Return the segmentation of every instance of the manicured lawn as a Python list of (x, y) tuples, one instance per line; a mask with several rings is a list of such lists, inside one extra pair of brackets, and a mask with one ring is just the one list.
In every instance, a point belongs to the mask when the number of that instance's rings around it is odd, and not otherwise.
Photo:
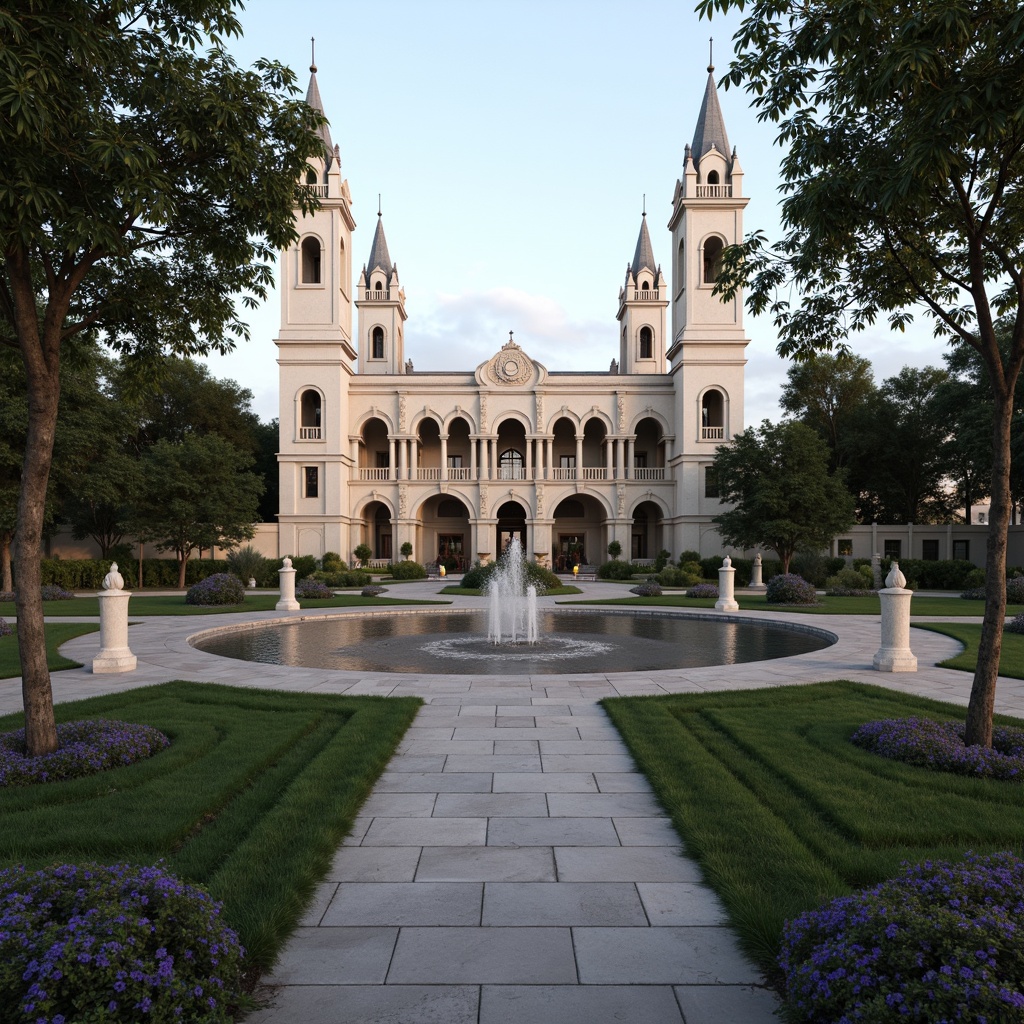
[[(920, 627), (950, 636), (962, 642), (966, 648), (958, 655), (939, 664), (943, 667), (952, 668), (972, 672), (976, 670), (981, 631), (981, 623), (921, 623)], [(1007, 677), (1024, 678), (1024, 635), (1003, 632), (999, 674)]]
[[(880, 600), (876, 597), (820, 597), (820, 604), (813, 606), (785, 605), (770, 605), (763, 595), (750, 596), (740, 594), (735, 598), (741, 609), (755, 611), (788, 611), (812, 614), (880, 615)], [(985, 602), (966, 600), (956, 597), (913, 597), (911, 603), (911, 614), (926, 616), (983, 616)], [(715, 598), (691, 599), (679, 594), (668, 594), (660, 597), (646, 597), (616, 598), (565, 603), (575, 604), (659, 606), (707, 609), (714, 608)], [(1024, 610), (1021, 606), (1008, 606), (1007, 615), (1013, 615)]]
[[(226, 920), (240, 932), (248, 968), (265, 970), (299, 918), (357, 812), (420, 706), (420, 699), (280, 693), (179, 681), (55, 706), (58, 722), (96, 716), (146, 723), (165, 731), (172, 746), (149, 760), (72, 781), (0, 790), (0, 864), (36, 867), (59, 862), (154, 863), (163, 858), (168, 871), (206, 886), (225, 906)], [(0, 733), (22, 725), (21, 715), (0, 717)]]
[[(965, 709), (872, 686), (842, 681), (755, 691), (609, 699), (602, 702), (668, 812), (688, 851), (698, 859), (708, 882), (721, 897), (748, 951), (771, 976), (784, 921), (833, 897), (897, 874), (902, 861), (920, 862), (929, 858), (960, 859), (966, 851), (1020, 850), (1024, 841), (1024, 784), (963, 777), (894, 762), (853, 746), (848, 738), (864, 721), (925, 714), (944, 720), (964, 720)], [(1022, 722), (997, 715), (1000, 722), (1021, 727)]]
[[(79, 667), (80, 663), (60, 656), (57, 651), (60, 645), (77, 636), (96, 631), (100, 628), (96, 624), (56, 623), (48, 623), (45, 628), (47, 657), (47, 663), (50, 671)], [(19, 657), (19, 645), (16, 632), (8, 636), (0, 638), (0, 678), (8, 678), (22, 675)]]
[[(485, 592), (479, 588), (467, 588), (456, 585), (446, 587), (439, 592), (440, 594), (458, 596), (480, 596)], [(579, 594), (583, 592), (577, 587), (572, 585), (564, 585), (566, 586), (554, 587), (546, 591), (544, 596), (566, 596)]]
[[(134, 593), (129, 603), (130, 615), (134, 617), (161, 615), (203, 615), (274, 610), (279, 598), (278, 593), (262, 594), (248, 594), (243, 605), (203, 607), (186, 604), (184, 593), (166, 595), (150, 596)], [(357, 594), (341, 594), (329, 599), (318, 600), (300, 599), (301, 609), (385, 606), (389, 605), (446, 604), (450, 602), (402, 599), (384, 597), (364, 598)], [(68, 600), (43, 601), (44, 616), (99, 616), (99, 600), (94, 597), (76, 597)], [(16, 615), (14, 602), (0, 602), (0, 617), (12, 618)]]

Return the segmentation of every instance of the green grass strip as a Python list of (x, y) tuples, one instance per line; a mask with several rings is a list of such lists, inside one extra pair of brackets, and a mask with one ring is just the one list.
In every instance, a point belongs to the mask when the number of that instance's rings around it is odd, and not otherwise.
[[(61, 623), (48, 623), (45, 627), (46, 651), (48, 668), (52, 671), (80, 667), (80, 663), (64, 657), (58, 653), (59, 646), (78, 636), (97, 631), (99, 627), (95, 624)], [(15, 631), (10, 636), (0, 637), (0, 679), (21, 676), (20, 653), (20, 645)]]
[[(941, 667), (957, 669), (973, 673), (976, 669), (982, 628), (980, 623), (915, 623), (915, 627), (927, 629), (952, 637), (965, 645), (965, 649), (957, 655), (940, 663)], [(1003, 631), (999, 672), (1001, 676), (1015, 678), (1024, 678), (1024, 635)]]
[[(896, 874), (902, 861), (959, 858), (970, 848), (980, 853), (1024, 847), (1024, 785), (934, 772), (885, 759), (852, 746), (848, 736), (865, 721), (921, 714), (948, 720), (963, 720), (966, 709), (865, 684), (842, 681), (750, 691), (609, 699), (602, 702), (672, 820), (687, 849), (700, 863), (708, 882), (721, 897), (748, 953), (772, 976), (783, 922), (832, 898)], [(1021, 726), (1021, 722), (998, 715), (1000, 722)]]
[[(148, 596), (134, 592), (129, 603), (129, 614), (134, 617), (165, 615), (201, 615), (243, 613), (274, 610), (280, 598), (278, 594), (247, 594), (243, 605), (197, 606), (186, 604), (184, 593)], [(451, 603), (442, 601), (405, 599), (384, 597), (365, 598), (358, 594), (340, 594), (328, 599), (299, 599), (301, 609), (364, 607), (401, 605), (430, 605)], [(99, 617), (99, 599), (81, 596), (65, 600), (43, 601), (44, 615), (48, 617)], [(16, 615), (14, 602), (0, 602), (0, 617), (12, 618)]]
[[(880, 603), (878, 597), (837, 597), (819, 596), (819, 604), (812, 606), (769, 604), (764, 596), (737, 594), (736, 600), (742, 610), (766, 612), (796, 612), (808, 614), (847, 615), (880, 615)], [(964, 599), (954, 596), (948, 597), (914, 596), (911, 602), (911, 615), (953, 617), (984, 616), (984, 602)], [(563, 602), (567, 604), (610, 605), (714, 609), (715, 598), (692, 599), (679, 594), (666, 594), (659, 597), (639, 597)], [(1009, 606), (1008, 616), (1024, 610), (1021, 606)]]
[[(265, 970), (296, 925), (366, 797), (422, 703), (418, 698), (347, 697), (343, 695), (285, 693), (179, 681), (55, 706), (58, 721), (103, 717), (152, 724), (170, 735), (172, 746), (147, 761), (66, 782), (0, 790), (0, 865), (23, 863), (32, 868), (56, 862), (117, 861), (151, 864), (161, 860), (180, 877), (203, 884), (225, 904), (225, 917), (239, 931), (251, 968)], [(21, 714), (0, 717), (0, 733), (20, 726)]]

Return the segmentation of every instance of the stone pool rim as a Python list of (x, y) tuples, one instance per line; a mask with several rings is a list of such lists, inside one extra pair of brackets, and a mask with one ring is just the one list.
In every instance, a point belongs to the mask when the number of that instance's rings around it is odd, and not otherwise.
[[(832, 630), (802, 622), (769, 618), (761, 613), (736, 614), (704, 610), (652, 607), (617, 608), (604, 606), (556, 606), (543, 609), (558, 615), (596, 614), (635, 617), (643, 616), (688, 618), (725, 623), (754, 623), (813, 636), (825, 642), (825, 646), (814, 651), (771, 659), (663, 669), (633, 669), (613, 672), (571, 671), (544, 674), (546, 678), (592, 676), (601, 678), (637, 674), (656, 681), (700, 668), (728, 669), (743, 666), (769, 665), (776, 666), (801, 658), (813, 657), (839, 643), (841, 636)], [(204, 639), (273, 626), (335, 618), (374, 618), (431, 614), (436, 615), (460, 614), (484, 609), (463, 606), (431, 607), (414, 607), (352, 609), (325, 609), (229, 623), (191, 633), (184, 640), (199, 654), (236, 664), (271, 665), (282, 668), (303, 668), (285, 663), (264, 663), (233, 658), (203, 650), (199, 645)], [(356, 678), (385, 678), (448, 675), (425, 669), (421, 672), (383, 671), (322, 668), (315, 670)], [(539, 678), (536, 672), (509, 672), (481, 677), (493, 680)]]

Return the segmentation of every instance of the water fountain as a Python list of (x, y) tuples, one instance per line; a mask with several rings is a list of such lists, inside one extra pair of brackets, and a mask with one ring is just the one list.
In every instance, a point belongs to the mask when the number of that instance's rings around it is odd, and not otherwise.
[(537, 621), (537, 591), (535, 585), (527, 582), (526, 560), (518, 537), (513, 537), (498, 563), (498, 568), (486, 583), (485, 593), (489, 600), (488, 617), (488, 638), (492, 644), (536, 644), (538, 636)]

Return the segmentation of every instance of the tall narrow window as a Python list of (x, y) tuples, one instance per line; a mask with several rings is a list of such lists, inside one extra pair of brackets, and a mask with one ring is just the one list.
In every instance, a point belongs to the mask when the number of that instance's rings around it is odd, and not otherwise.
[(724, 245), (721, 239), (716, 237), (712, 237), (707, 239), (704, 245), (704, 272), (703, 279), (705, 284), (715, 284), (721, 271), (721, 259)]
[(371, 358), (380, 359), (384, 359), (384, 332), (382, 327), (378, 326), (373, 328), (372, 334), (371, 353)]
[(719, 498), (719, 483), (716, 469), (712, 465), (705, 468), (705, 481), (704, 496), (707, 498)]
[(322, 412), (321, 397), (318, 391), (307, 389), (302, 394), (300, 404), (300, 429), (299, 436), (300, 440), (322, 440)]
[(717, 170), (711, 170), (708, 175), (707, 182), (710, 185), (716, 185), (720, 183), (720, 179), (719, 174)]
[(653, 350), (653, 333), (650, 327), (646, 326), (641, 328), (639, 338), (639, 359), (648, 359), (652, 358)]
[(500, 454), (499, 461), (499, 479), (506, 480), (519, 480), (524, 478), (524, 461), (522, 453), (514, 449), (508, 449)]
[(321, 284), (321, 250), (319, 241), (314, 237), (306, 237), (301, 244), (301, 281), (305, 284)]
[(317, 498), (318, 494), (319, 474), (317, 466), (308, 466), (304, 468), (304, 496), (308, 498)]

